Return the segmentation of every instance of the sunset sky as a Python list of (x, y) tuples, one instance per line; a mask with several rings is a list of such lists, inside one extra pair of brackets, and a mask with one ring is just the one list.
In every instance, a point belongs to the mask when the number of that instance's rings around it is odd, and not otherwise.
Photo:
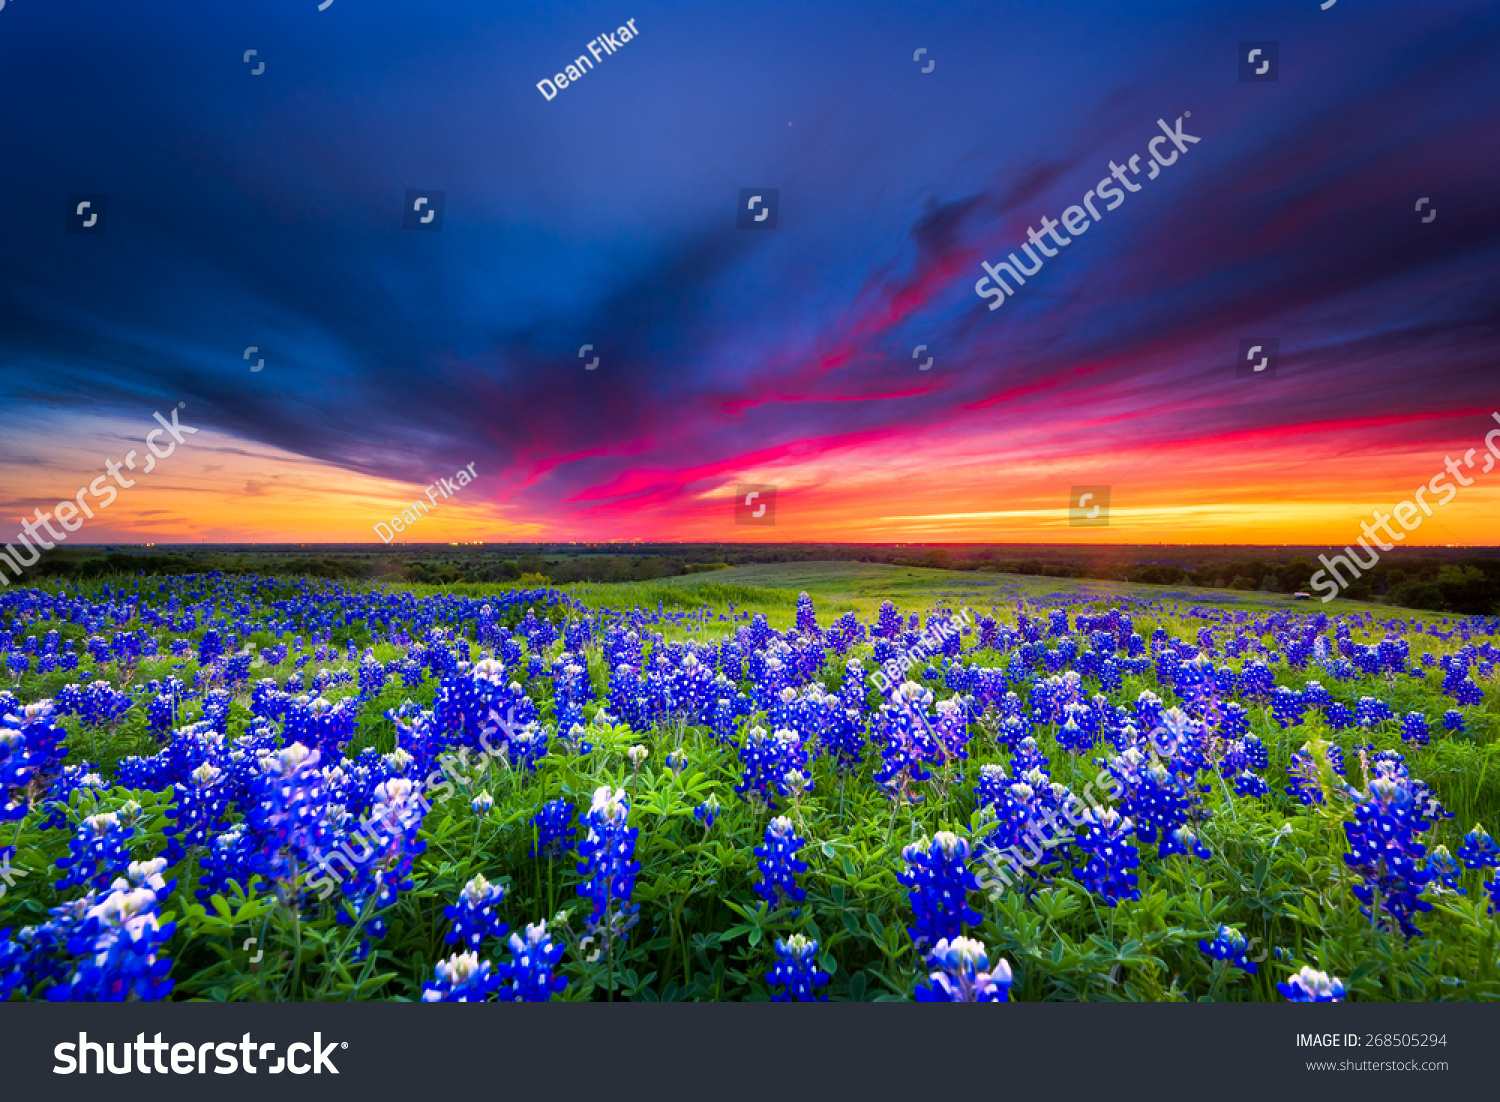
[[(175, 408), (196, 433), (72, 537), (69, 543), (359, 541), (438, 479), (472, 463), (479, 477), (407, 532), (410, 540), (775, 540), (1348, 544), (1374, 508), (1388, 509), (1475, 448), (1473, 479), (1407, 543), (1500, 545), (1500, 469), (1479, 473), (1487, 433), (1500, 427), (1500, 11), (1493, 2), (1163, 2), (610, 2), (554, 3), (262, 0), (253, 5), (16, 0), (0, 10), (0, 88), (9, 107), (0, 175), (0, 543), (34, 510), (76, 495)], [(1066, 248), (993, 313), (973, 285), (1047, 217), (1055, 220), (1177, 118), (1200, 141)], [(641, 33), (549, 102), (536, 87), (629, 18)], [(775, 527), (736, 525), (732, 505), (741, 482), (778, 487)], [(1111, 487), (1109, 526), (1070, 527), (1069, 493), (1075, 485)], [(441, 233), (402, 229), (407, 188), (445, 192)], [(735, 228), (742, 187), (780, 190), (775, 230)], [(109, 195), (105, 234), (65, 233), (72, 193)], [(1279, 42), (1279, 80), (1240, 82), (1241, 41)], [(1277, 340), (1276, 377), (1236, 377), (1242, 339)]]

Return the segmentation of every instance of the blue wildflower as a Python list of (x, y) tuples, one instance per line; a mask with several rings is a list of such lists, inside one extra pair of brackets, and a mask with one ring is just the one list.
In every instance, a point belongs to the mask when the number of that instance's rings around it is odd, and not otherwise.
[(1287, 981), (1277, 984), (1278, 989), (1284, 997), (1293, 1002), (1314, 1003), (1343, 1001), (1346, 990), (1342, 981), (1323, 972), (1317, 971), (1306, 965), (1299, 972), (1290, 976)]
[(524, 939), (520, 933), (512, 933), (508, 942), (512, 952), (512, 960), (502, 967), (502, 975), (507, 982), (500, 994), (501, 1001), (529, 1002), (546, 1002), (565, 989), (568, 983), (567, 977), (559, 975), (554, 977), (553, 971), (563, 955), (563, 946), (552, 941), (547, 931), (546, 922), (526, 925)]
[(1242, 933), (1233, 927), (1221, 925), (1218, 929), (1213, 942), (1199, 940), (1200, 949), (1214, 959), (1228, 962), (1232, 966), (1237, 967), (1252, 975), (1256, 974), (1258, 966), (1247, 958), (1249, 943)]
[(1366, 917), (1374, 919), (1373, 909), (1377, 903), (1383, 913), (1379, 921), (1393, 920), (1408, 938), (1422, 933), (1411, 921), (1417, 913), (1431, 910), (1431, 903), (1419, 897), (1433, 874), (1422, 866), (1427, 848), (1415, 839), (1429, 828), (1424, 800), (1409, 778), (1387, 768), (1370, 781), (1369, 790), (1355, 809), (1355, 821), (1342, 824), (1351, 850), (1343, 856), (1346, 864), (1365, 879), (1352, 889)]
[(968, 904), (968, 893), (979, 890), (978, 880), (966, 863), (972, 849), (968, 842), (949, 831), (940, 831), (931, 839), (925, 837), (903, 849), (904, 869), (898, 876), (898, 881), (909, 889), (908, 898), (914, 913), (914, 923), (908, 930), (920, 954), (925, 958), (939, 941), (959, 937), (967, 926), (979, 924), (983, 917)]
[(800, 934), (794, 934), (786, 939), (778, 939), (775, 946), (777, 959), (767, 978), (768, 985), (773, 989), (772, 1002), (826, 1002), (826, 996), (816, 995), (816, 989), (829, 983), (830, 975), (818, 969), (816, 961), (819, 943)]
[(107, 888), (115, 879), (121, 866), (129, 863), (128, 845), (135, 832), (134, 827), (116, 812), (105, 812), (86, 817), (78, 826), (69, 843), (69, 856), (57, 860), (57, 866), (67, 874), (56, 884), (59, 889), (87, 886), (99, 889)]
[(608, 937), (620, 937), (634, 921), (637, 906), (630, 903), (641, 864), (633, 859), (639, 829), (628, 826), (629, 800), (623, 788), (612, 791), (607, 784), (595, 789), (590, 810), (584, 818), (589, 834), (579, 846), (578, 872), (586, 878), (577, 888), (579, 894), (594, 904), (591, 921), (596, 929), (605, 931)]
[(1074, 870), (1078, 880), (1088, 891), (1101, 897), (1112, 907), (1122, 900), (1139, 900), (1138, 877), (1132, 870), (1139, 866), (1139, 852), (1129, 843), (1129, 835), (1135, 829), (1132, 821), (1113, 808), (1101, 810), (1091, 808), (1082, 813), (1081, 834), (1076, 841), (1087, 862)]
[(537, 836), (529, 851), (529, 856), (554, 858), (571, 849), (575, 835), (575, 809), (569, 801), (560, 798), (546, 802), (538, 813), (532, 817), (531, 824), (537, 829)]
[(706, 831), (711, 830), (721, 809), (721, 804), (715, 795), (710, 794), (708, 798), (694, 809), (694, 815), (703, 825)]
[(508, 925), (499, 919), (498, 908), (505, 896), (505, 889), (499, 885), (492, 884), (482, 875), (477, 875), (465, 885), (456, 904), (445, 906), (444, 913), (452, 922), (452, 927), (444, 937), (447, 944), (462, 943), (469, 951), (480, 952), (487, 937), (503, 938), (509, 930)]
[(1008, 1002), (1013, 972), (1005, 959), (998, 959), (992, 969), (989, 963), (987, 950), (983, 943), (972, 939), (959, 937), (938, 942), (928, 962), (940, 969), (931, 973), (925, 983), (919, 983), (915, 990), (915, 999), (919, 1002)]
[(460, 952), (435, 965), (435, 979), (423, 988), (422, 1002), (485, 1002), (504, 984), (503, 976), (492, 973), (492, 964), (488, 961), (481, 961), (478, 955), (472, 952)]
[(1476, 823), (1473, 829), (1465, 836), (1456, 856), (1466, 868), (1472, 871), (1500, 867), (1500, 845), (1492, 838), (1481, 824)]
[(170, 893), (172, 885), (160, 877), (167, 862), (159, 857), (151, 861), (129, 865), (123, 876), (115, 880), (107, 897), (96, 903), (88, 896), (82, 922), (67, 938), (66, 952), (77, 959), (60, 982), (45, 993), (48, 1001), (84, 1001), (95, 1002), (154, 1001), (166, 998), (174, 986), (169, 976), (173, 961), (159, 955), (175, 931), (175, 923), (160, 923), (159, 898)]
[(806, 845), (806, 840), (797, 835), (789, 818), (783, 816), (772, 820), (766, 831), (763, 845), (754, 848), (762, 878), (755, 889), (774, 911), (780, 905), (800, 902), (806, 898), (806, 892), (797, 885), (796, 877), (807, 869), (806, 863), (796, 857), (796, 852)]

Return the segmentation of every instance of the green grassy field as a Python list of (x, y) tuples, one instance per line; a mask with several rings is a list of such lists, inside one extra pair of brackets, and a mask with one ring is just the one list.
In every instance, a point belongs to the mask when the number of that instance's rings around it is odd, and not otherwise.
[[(357, 914), (353, 932), (335, 920), (335, 904), (301, 900), (289, 885), (241, 884), (200, 901), (201, 849), (170, 871), (178, 883), (161, 914), (179, 923), (168, 947), (177, 999), (419, 998), (436, 962), (447, 955), (445, 908), (475, 873), (506, 888), (503, 914), (513, 929), (545, 919), (569, 949), (560, 966), (570, 999), (764, 999), (776, 940), (797, 933), (816, 939), (833, 999), (907, 999), (927, 971), (905, 932), (913, 913), (899, 875), (905, 846), (941, 830), (980, 840), (988, 828), (974, 791), (981, 766), (1010, 767), (1013, 753), (995, 740), (993, 716), (972, 724), (967, 759), (945, 761), (914, 801), (895, 800), (873, 779), (881, 760), (879, 696), (867, 696), (869, 741), (859, 767), (840, 770), (826, 754), (808, 765), (812, 789), (779, 807), (805, 839), (802, 905), (769, 909), (759, 898), (757, 857), (772, 811), (736, 792), (746, 762), (702, 725), (665, 721), (637, 730), (603, 713), (610, 682), (598, 636), (584, 649), (595, 699), (587, 707), (589, 755), (555, 742), (532, 774), (490, 758), (462, 771), (461, 797), (434, 804), (421, 829), (426, 848), (385, 919), (390, 929), (363, 960), (353, 951), (369, 914)], [(1140, 897), (1109, 905), (1063, 865), (1009, 890), (972, 893), (980, 919), (968, 932), (1014, 968), (1016, 999), (1277, 999), (1276, 982), (1304, 964), (1340, 976), (1358, 999), (1500, 999), (1500, 932), (1477, 873), (1464, 876), (1466, 895), (1430, 892), (1420, 938), (1374, 927), (1359, 912), (1343, 829), (1353, 810), (1321, 756), (1325, 805), (1306, 807), (1284, 794), (1293, 753), (1338, 745), (1360, 786), (1359, 746), (1400, 753), (1456, 817), (1435, 821), (1425, 839), (1455, 849), (1476, 821), (1500, 833), (1500, 713), (1490, 675), (1483, 704), (1465, 708), (1466, 731), (1449, 735), (1435, 723), (1448, 706), (1435, 681), (1376, 674), (1346, 682), (1274, 665), (1276, 683), (1296, 687), (1317, 676), (1342, 704), (1377, 695), (1399, 714), (1421, 710), (1434, 720), (1430, 745), (1407, 744), (1393, 723), (1335, 731), (1317, 711), (1283, 729), (1262, 702), (1247, 708), (1250, 729), (1266, 746), (1268, 795), (1242, 798), (1215, 780), (1202, 794), (1197, 831), (1211, 857), (1161, 856), (1141, 842)], [(868, 625), (885, 599), (906, 614), (965, 607), (1013, 624), (1018, 603), (1038, 616), (1062, 600), (1071, 613), (1128, 604), (1138, 634), (1196, 639), (1195, 608), (1360, 616), (1351, 637), (1360, 644), (1442, 617), (1350, 602), (1298, 603), (1285, 596), (834, 562), (751, 566), (648, 583), (568, 586), (568, 596), (590, 609), (641, 610), (667, 640), (718, 641), (731, 631), (728, 613), (763, 613), (773, 629), (793, 627), (798, 592), (810, 593), (822, 628), (849, 610)], [(603, 960), (588, 951), (575, 859), (534, 859), (532, 818), (549, 799), (586, 806), (598, 785), (625, 787), (639, 833), (638, 927)], [(68, 855), (73, 826), (43, 826), (37, 810), (0, 834), (26, 874), (0, 902), (0, 929), (35, 924), (76, 893), (54, 886), (56, 863)], [(139, 861), (162, 851), (171, 828), (172, 790), (116, 787), (75, 793), (68, 820), (139, 803), (130, 856)], [(108, 727), (62, 719), (71, 756), (112, 777), (127, 755), (155, 755), (161, 744), (137, 707)], [(158, 657), (125, 673), (107, 662), (13, 679), (20, 703), (57, 695), (66, 683), (104, 680), (137, 694), (148, 679), (196, 673), (197, 661)], [(358, 725), (344, 752), (390, 754), (401, 742), (387, 712), (407, 702), (432, 708), (438, 684), (431, 676), (413, 688), (395, 677), (359, 705)], [(1055, 782), (1081, 792), (1113, 748), (1070, 754), (1051, 722), (1034, 728)], [(1255, 976), (1209, 959), (1197, 945), (1221, 924), (1237, 927), (1264, 955)], [(503, 596), (514, 586), (400, 586), (419, 601)], [(300, 599), (337, 610), (346, 592), (381, 594), (378, 584), (313, 582)], [(1150, 671), (1129, 675), (1108, 700), (1128, 708), (1147, 689), (1176, 702)], [(545, 725), (557, 714), (551, 682), (515, 666)], [(246, 690), (235, 692), (225, 731), (240, 738), (256, 723)], [(77, 623), (13, 619), (21, 634), (83, 636)], [(814, 684), (838, 693), (845, 660), (829, 655)], [(355, 671), (341, 647), (312, 661), (307, 670)], [(258, 937), (269, 963), (252, 969), (237, 948), (246, 936)], [(1411, 649), (1453, 654), (1460, 643), (1422, 634)], [(711, 794), (724, 808), (710, 831), (693, 814)], [(251, 674), (283, 682), (296, 671), (292, 657)], [(376, 641), (372, 657), (395, 668), (407, 649)], [(964, 655), (968, 665), (1002, 667), (1010, 656), (982, 650)], [(334, 640), (368, 644), (368, 624), (341, 625)], [(941, 701), (954, 693), (919, 667), (913, 671)], [(257, 631), (248, 636), (261, 650), (292, 635)], [(226, 607), (263, 613), (237, 589)], [(354, 684), (327, 688), (328, 699), (354, 698)], [(470, 798), (490, 795), (494, 809), (476, 816)], [(201, 704), (187, 702), (179, 724), (202, 718)], [(742, 721), (738, 734), (769, 720), (759, 711)], [(668, 752), (687, 755), (681, 772), (665, 767)], [(628, 755), (638, 744), (650, 752), (640, 767)], [(853, 651), (870, 667), (868, 642)], [(140, 592), (160, 602), (153, 579)]]

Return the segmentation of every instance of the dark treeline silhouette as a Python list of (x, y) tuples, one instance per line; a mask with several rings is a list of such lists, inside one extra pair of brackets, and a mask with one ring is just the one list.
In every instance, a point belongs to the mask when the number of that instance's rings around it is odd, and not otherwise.
[[(548, 580), (555, 584), (640, 582), (751, 564), (848, 561), (915, 567), (1280, 593), (1311, 592), (1321, 548), (1137, 545), (669, 544), (320, 545), (175, 545), (160, 548), (72, 547), (46, 552), (28, 576), (83, 580), (125, 573), (172, 575), (207, 571), (445, 584)], [(1347, 598), (1460, 614), (1500, 613), (1500, 548), (1403, 548), (1386, 554), (1341, 594)]]

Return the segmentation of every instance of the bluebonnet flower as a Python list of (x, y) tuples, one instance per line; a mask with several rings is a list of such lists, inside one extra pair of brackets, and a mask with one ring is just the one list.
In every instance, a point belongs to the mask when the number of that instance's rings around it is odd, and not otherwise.
[(817, 634), (819, 630), (812, 601), (808, 593), (803, 592), (798, 595), (796, 605), (796, 630), (801, 633), (808, 634)]
[(1267, 794), (1269, 789), (1265, 780), (1255, 773), (1247, 770), (1234, 775), (1233, 780), (1233, 789), (1236, 795), (1243, 797), (1261, 797)]
[(258, 840), (243, 821), (231, 826), (221, 834), (211, 838), (206, 852), (202, 855), (199, 873), (199, 886), (194, 895), (201, 902), (208, 902), (214, 894), (229, 894), (231, 881), (248, 891), (253, 877), (257, 870)]
[(212, 628), (208, 628), (200, 640), (198, 650), (198, 661), (200, 666), (207, 666), (224, 653), (224, 644), (219, 632)]
[(74, 793), (81, 791), (100, 793), (108, 791), (111, 786), (95, 769), (91, 763), (83, 763), (64, 767), (51, 782), (41, 803), (50, 813), (39, 825), (44, 829), (59, 829), (67, 826)]
[(1276, 689), (1272, 673), (1264, 662), (1254, 661), (1246, 664), (1240, 674), (1238, 687), (1240, 695), (1252, 698), (1271, 696)]
[(1430, 735), (1428, 721), (1425, 715), (1414, 711), (1401, 718), (1401, 734), (1404, 741), (1411, 742), (1420, 745), (1428, 744)]
[(1303, 686), (1302, 695), (1305, 702), (1310, 708), (1326, 709), (1333, 701), (1331, 694), (1318, 681), (1310, 680)]
[(1123, 900), (1139, 900), (1138, 877), (1132, 870), (1139, 866), (1139, 853), (1128, 841), (1135, 824), (1113, 808), (1098, 810), (1091, 808), (1082, 813), (1081, 833), (1076, 842), (1087, 862), (1074, 870), (1081, 885), (1113, 907)]
[(1008, 962), (1000, 958), (991, 969), (985, 944), (976, 940), (958, 937), (939, 941), (928, 962), (940, 969), (931, 973), (925, 983), (919, 983), (914, 991), (917, 1002), (1008, 1002), (1013, 973)]
[(1443, 714), (1442, 721), (1444, 729), (1453, 733), (1463, 733), (1465, 729), (1465, 721), (1463, 713), (1456, 709), (1449, 709)]
[(1281, 728), (1286, 729), (1303, 723), (1307, 703), (1301, 694), (1285, 686), (1278, 686), (1272, 695), (1271, 712)]
[(56, 884), (59, 889), (86, 886), (102, 889), (108, 887), (117, 876), (119, 868), (129, 862), (128, 845), (135, 832), (134, 827), (115, 812), (105, 812), (86, 817), (78, 826), (69, 843), (69, 856), (57, 860), (57, 866), (67, 874)]
[(679, 774), (687, 767), (688, 759), (686, 752), (679, 749), (670, 752), (666, 755), (665, 762), (672, 771)]
[(983, 917), (968, 904), (968, 893), (979, 890), (979, 882), (966, 864), (972, 850), (968, 842), (949, 831), (940, 831), (931, 839), (924, 837), (903, 849), (904, 868), (897, 880), (909, 889), (908, 898), (914, 912), (914, 923), (908, 931), (924, 959), (938, 942), (960, 936), (966, 927), (979, 923)]
[(472, 798), (470, 803), (471, 809), (476, 815), (482, 818), (488, 815), (494, 805), (494, 798), (488, 791), (482, 791)]
[(875, 638), (891, 639), (900, 634), (903, 624), (901, 615), (890, 601), (886, 599), (878, 609), (876, 622), (870, 633)]
[(777, 801), (812, 787), (812, 782), (801, 772), (807, 764), (807, 752), (795, 730), (783, 729), (770, 736), (763, 728), (755, 727), (748, 732), (739, 753), (743, 769), (741, 782), (735, 786), (735, 792), (751, 802), (758, 801), (773, 808), (779, 805)]
[(1159, 856), (1164, 858), (1173, 855), (1194, 856), (1207, 861), (1213, 855), (1189, 826), (1181, 825), (1165, 835), (1158, 849)]
[(146, 706), (148, 729), (158, 735), (166, 734), (177, 723), (177, 714), (186, 692), (186, 687), (180, 679), (171, 676), (164, 685), (154, 681), (147, 687), (154, 693)]
[(1172, 833), (1187, 823), (1190, 810), (1196, 805), (1196, 798), (1182, 778), (1173, 772), (1160, 760), (1153, 758), (1148, 761), (1135, 747), (1109, 760), (1108, 769), (1121, 785), (1120, 811), (1134, 823), (1137, 836), (1141, 841), (1158, 844), (1161, 857), (1177, 852), (1170, 840)]
[(505, 889), (499, 885), (492, 884), (482, 875), (477, 875), (465, 885), (456, 904), (445, 906), (444, 913), (452, 922), (452, 928), (444, 935), (447, 944), (461, 943), (468, 949), (476, 952), (480, 951), (486, 938), (503, 938), (509, 930), (509, 926), (498, 918), (498, 908), (505, 896)]
[(927, 710), (934, 700), (933, 693), (922, 685), (908, 681), (891, 691), (889, 703), (881, 705), (876, 724), (875, 738), (880, 748), (882, 763), (874, 778), (893, 799), (918, 802), (924, 797), (912, 789), (914, 785), (929, 780), (931, 775), (926, 765), (946, 759), (946, 752), (935, 736), (932, 718)]
[(233, 793), (227, 774), (213, 763), (205, 761), (194, 769), (185, 783), (174, 783), (175, 805), (165, 813), (173, 821), (166, 853), (167, 860), (176, 861), (189, 849), (206, 845), (210, 834), (220, 828)]
[(249, 869), (277, 882), (289, 881), (296, 866), (318, 864), (329, 829), (326, 820), (328, 793), (318, 751), (298, 742), (262, 756), (253, 780), (245, 822), (254, 836), (254, 867)]
[(1424, 867), (1432, 876), (1430, 883), (1434, 892), (1440, 894), (1447, 892), (1463, 895), (1468, 894), (1459, 882), (1464, 870), (1463, 866), (1452, 855), (1445, 845), (1436, 845), (1428, 855)]
[(1250, 768), (1257, 770), (1265, 770), (1269, 764), (1269, 758), (1268, 751), (1259, 737), (1252, 734), (1246, 734), (1240, 741)]
[(1254, 976), (1258, 970), (1258, 965), (1247, 958), (1249, 943), (1242, 933), (1233, 927), (1220, 925), (1212, 942), (1200, 940), (1199, 945), (1202, 951), (1215, 959), (1224, 961)]
[(503, 986), (504, 978), (498, 974), (492, 974), (492, 964), (488, 961), (482, 961), (475, 952), (459, 952), (435, 965), (435, 978), (423, 988), (422, 1002), (485, 1002)]
[(374, 659), (373, 654), (367, 654), (362, 661), (359, 668), (359, 676), (360, 695), (367, 699), (377, 696), (384, 688), (389, 676), (387, 669)]
[(827, 997), (816, 994), (817, 989), (827, 984), (831, 976), (818, 968), (816, 959), (820, 943), (800, 934), (794, 934), (786, 939), (778, 939), (775, 948), (777, 956), (775, 964), (767, 976), (768, 985), (773, 989), (772, 1002), (825, 1002)]
[(1325, 799), (1320, 780), (1318, 764), (1308, 751), (1309, 747), (1304, 747), (1304, 751), (1293, 752), (1287, 771), (1289, 783), (1286, 792), (1304, 806), (1322, 805)]
[(284, 737), (288, 744), (299, 743), (332, 760), (341, 755), (344, 747), (353, 736), (358, 722), (358, 700), (351, 698), (341, 700), (335, 704), (321, 696), (302, 695), (287, 703), (284, 724)]
[(1382, 925), (1392, 919), (1408, 938), (1422, 933), (1411, 921), (1417, 913), (1431, 910), (1431, 903), (1419, 897), (1433, 874), (1421, 865), (1427, 849), (1415, 837), (1429, 828), (1422, 794), (1409, 779), (1387, 768), (1370, 781), (1369, 790), (1355, 808), (1355, 821), (1342, 824), (1351, 850), (1343, 856), (1347, 865), (1365, 879), (1352, 889), (1364, 915), (1374, 920), (1373, 908), (1379, 903)]
[(159, 955), (175, 931), (175, 923), (159, 922), (159, 897), (169, 894), (172, 886), (159, 875), (167, 863), (159, 857), (152, 861), (130, 865), (101, 902), (87, 901), (82, 923), (67, 938), (67, 952), (77, 959), (62, 981), (47, 991), (48, 1001), (124, 1002), (133, 1000), (150, 1001), (162, 1000), (172, 991), (171, 959)]
[(711, 830), (721, 809), (721, 804), (715, 795), (711, 794), (704, 802), (694, 809), (694, 816), (704, 825), (705, 831)]
[(548, 750), (549, 734), (539, 723), (532, 722), (526, 724), (518, 731), (512, 734), (506, 746), (511, 764), (522, 774), (533, 774), (539, 766), (541, 759), (546, 756)]
[(1369, 696), (1362, 696), (1356, 706), (1355, 713), (1356, 720), (1359, 725), (1366, 728), (1372, 728), (1387, 720), (1394, 719), (1394, 714), (1390, 706), (1383, 701)]
[(621, 936), (634, 920), (638, 906), (630, 903), (641, 864), (633, 859), (639, 829), (628, 826), (629, 800), (623, 788), (612, 791), (607, 784), (595, 789), (590, 809), (584, 819), (589, 832), (579, 848), (578, 872), (586, 878), (577, 888), (579, 894), (594, 904), (591, 921), (596, 929), (604, 931), (609, 938)]
[(763, 845), (754, 848), (762, 878), (755, 889), (773, 910), (781, 905), (802, 902), (807, 894), (797, 884), (796, 877), (807, 869), (806, 863), (796, 857), (796, 852), (806, 845), (806, 840), (797, 835), (789, 818), (783, 816), (772, 820), (766, 831)]
[(1309, 1003), (1322, 1002), (1342, 1002), (1345, 995), (1345, 988), (1342, 981), (1305, 965), (1299, 972), (1291, 975), (1286, 982), (1276, 984), (1279, 991), (1288, 1001)]
[(65, 731), (53, 723), (56, 712), (53, 701), (45, 700), (22, 706), (16, 705), (8, 693), (0, 696), (0, 821), (24, 818), (34, 795), (44, 789), (68, 752), (62, 744)]
[(1492, 838), (1481, 824), (1476, 823), (1473, 829), (1465, 836), (1456, 856), (1468, 870), (1474, 871), (1500, 867), (1500, 845)]
[(560, 798), (546, 802), (537, 814), (532, 817), (531, 824), (537, 831), (537, 836), (529, 851), (531, 857), (545, 856), (551, 858), (558, 856), (572, 848), (575, 832), (575, 809), (569, 801)]
[(357, 928), (363, 920), (366, 936), (354, 954), (354, 959), (364, 959), (373, 942), (386, 936), (386, 924), (382, 912), (394, 904), (399, 893), (411, 887), (411, 873), (415, 860), (426, 848), (426, 842), (416, 839), (428, 806), (415, 781), (397, 776), (383, 781), (374, 789), (366, 835), (356, 831), (351, 837), (361, 842), (362, 854), (343, 886), (345, 901), (336, 918), (342, 924)]
[(552, 941), (547, 931), (546, 922), (526, 925), (524, 939), (520, 933), (512, 933), (508, 942), (512, 952), (512, 960), (502, 967), (502, 975), (507, 982), (500, 992), (500, 1001), (533, 1002), (546, 1002), (566, 988), (568, 980), (565, 976), (554, 976), (553, 971), (563, 955), (563, 946)]

